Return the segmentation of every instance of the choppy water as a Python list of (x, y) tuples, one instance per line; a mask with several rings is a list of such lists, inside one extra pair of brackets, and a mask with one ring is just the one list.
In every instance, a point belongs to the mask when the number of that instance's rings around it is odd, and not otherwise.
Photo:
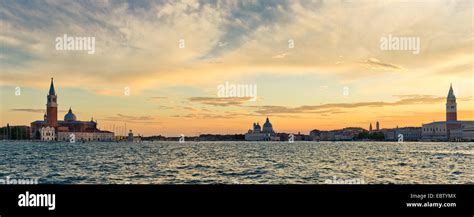
[(313, 184), (323, 184), (329, 180), (349, 181), (356, 180), (366, 183), (422, 183), (449, 184), (474, 183), (474, 143), (410, 143), (362, 142), (296, 142), (291, 144), (282, 142), (188, 142), (184, 143), (170, 142), (118, 143), (75, 143), (8, 142), (0, 141), (0, 178), (39, 178), (39, 184), (51, 183), (74, 184), (78, 183), (105, 184), (143, 183), (174, 184), (212, 184), (216, 183), (233, 184), (285, 184), (290, 183)]

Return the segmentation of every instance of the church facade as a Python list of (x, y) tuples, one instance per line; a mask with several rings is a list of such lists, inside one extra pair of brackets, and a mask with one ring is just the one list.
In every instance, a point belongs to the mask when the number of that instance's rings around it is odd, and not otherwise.
[(457, 107), (456, 98), (451, 84), (448, 94), (446, 105), (446, 121), (439, 121), (426, 124), (422, 124), (422, 140), (427, 141), (474, 141), (474, 121), (463, 121), (457, 120)]
[(58, 120), (58, 110), (57, 97), (54, 86), (53, 78), (51, 78), (50, 88), (47, 96), (46, 113), (44, 116), (43, 120), (38, 120), (31, 123), (30, 132), (30, 138), (38, 140), (49, 141), (112, 141), (114, 137), (113, 133), (109, 131), (104, 131), (97, 128), (97, 122), (92, 119), (89, 121), (81, 121), (77, 120), (76, 115), (73, 113), (71, 107), (68, 112), (64, 117), (64, 120)]
[(263, 128), (260, 126), (258, 122), (257, 123), (253, 123), (253, 128), (248, 131), (249, 132), (245, 134), (245, 140), (250, 141), (279, 141), (280, 137), (275, 134), (277, 133), (274, 132), (272, 124), (270, 122), (268, 116), (263, 126)]

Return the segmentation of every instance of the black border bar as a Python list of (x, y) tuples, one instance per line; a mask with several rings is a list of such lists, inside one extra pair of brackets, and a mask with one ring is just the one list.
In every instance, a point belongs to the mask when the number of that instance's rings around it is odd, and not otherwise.
[[(474, 216), (474, 185), (0, 185), (0, 217), (19, 216), (470, 216)], [(50, 211), (45, 207), (18, 207), (18, 195), (26, 192), (40, 194), (55, 194), (56, 210)], [(407, 207), (406, 203), (413, 202), (429, 202), (451, 202), (456, 203), (456, 207), (445, 207), (441, 208), (429, 207)], [(417, 198), (410, 198), (412, 194), (422, 195), (455, 194), (455, 198), (435, 198), (421, 200)]]

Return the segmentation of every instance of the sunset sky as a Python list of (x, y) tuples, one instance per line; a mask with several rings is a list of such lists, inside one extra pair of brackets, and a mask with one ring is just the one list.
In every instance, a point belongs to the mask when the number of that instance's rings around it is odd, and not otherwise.
[[(125, 123), (137, 134), (174, 136), (213, 133), (230, 134), (247, 132), (254, 122), (263, 123), (268, 115), (276, 132), (308, 133), (312, 129), (328, 130), (352, 126), (366, 128), (379, 119), (382, 128), (410, 126), (419, 126), (423, 123), (445, 120), (445, 102), (451, 82), (458, 102), (458, 120), (474, 120), (474, 81), (473, 74), (474, 13), (473, 0), (390, 1), (335, 0), (329, 1), (243, 1), (239, 0), (179, 1), (24, 1), (2, 0), (0, 4), (0, 124), (26, 125), (43, 118), (50, 77), (54, 77), (59, 106), (58, 119), (62, 120), (70, 105), (79, 120), (97, 119), (99, 128), (107, 130)], [(59, 51), (55, 49), (55, 38), (64, 36), (95, 37), (95, 54), (89, 54), (85, 51)], [(420, 37), (420, 54), (414, 54), (410, 51), (388, 51), (380, 49), (380, 39), (389, 35), (401, 37)], [(257, 85), (257, 100), (251, 101), (247, 98), (221, 98), (217, 96), (217, 86), (225, 83)], [(21, 95), (15, 96), (15, 87), (21, 87)], [(289, 48), (287, 40), (294, 40), (294, 48)], [(130, 96), (123, 94), (126, 87), (130, 87)], [(181, 39), (185, 41), (185, 48), (178, 47)], [(348, 95), (343, 94), (344, 86), (348, 88)]]

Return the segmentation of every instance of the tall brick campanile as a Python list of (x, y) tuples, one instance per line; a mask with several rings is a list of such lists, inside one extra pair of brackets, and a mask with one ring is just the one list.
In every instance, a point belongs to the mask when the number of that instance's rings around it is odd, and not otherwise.
[(48, 125), (53, 127), (57, 127), (57, 96), (55, 92), (53, 81), (53, 78), (51, 78), (51, 83), (48, 95), (47, 96), (47, 105), (46, 103), (47, 109), (46, 118)]
[(453, 91), (452, 86), (453, 85), (450, 85), (449, 94), (448, 92), (446, 107), (446, 121), (457, 121), (457, 107), (456, 98)]

